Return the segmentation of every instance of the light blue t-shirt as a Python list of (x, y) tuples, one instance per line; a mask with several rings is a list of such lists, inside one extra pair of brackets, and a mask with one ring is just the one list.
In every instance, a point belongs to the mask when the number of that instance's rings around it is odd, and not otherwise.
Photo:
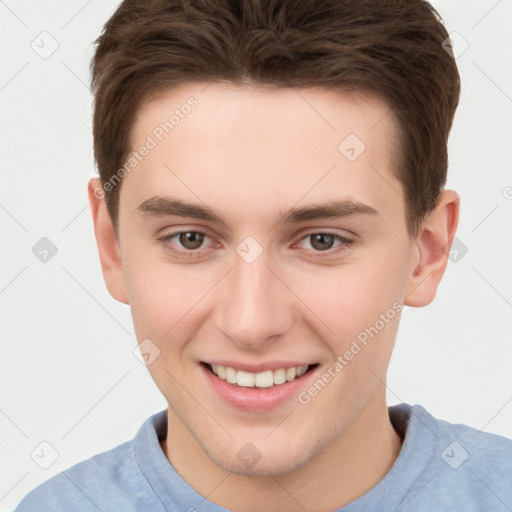
[[(339, 510), (345, 512), (382, 512), (392, 511), (411, 512), (475, 511), (496, 512), (512, 511), (512, 440), (465, 426), (436, 419), (421, 406), (402, 403), (388, 408), (393, 427), (404, 440), (399, 456), (385, 477), (368, 492)], [(163, 411), (146, 419), (133, 440), (75, 465), (48, 480), (29, 493), (18, 506), (15, 512), (127, 512), (131, 511), (160, 512), (223, 512), (227, 510), (205, 499), (187, 484), (174, 469), (161, 449), (159, 441), (165, 438), (167, 427), (167, 412)]]

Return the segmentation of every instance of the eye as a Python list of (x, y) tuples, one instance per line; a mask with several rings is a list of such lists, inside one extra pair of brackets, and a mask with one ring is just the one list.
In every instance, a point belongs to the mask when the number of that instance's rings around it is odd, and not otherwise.
[[(207, 234), (199, 231), (190, 230), (167, 234), (159, 238), (158, 241), (162, 242), (170, 251), (180, 256), (188, 257), (192, 257), (194, 252), (198, 252), (205, 240), (210, 238)], [(176, 239), (175, 243), (172, 239)], [(175, 248), (177, 244), (179, 248)], [(179, 247), (183, 248), (181, 251)]]
[[(302, 237), (296, 245), (299, 245), (311, 252), (313, 257), (327, 257), (332, 256), (350, 248), (354, 245), (354, 241), (344, 236), (331, 232), (312, 232)], [(166, 249), (180, 257), (188, 258), (199, 257), (202, 251), (203, 245), (207, 239), (212, 239), (206, 233), (194, 230), (188, 230), (166, 234), (156, 240), (163, 243)], [(305, 248), (304, 244), (311, 246)]]
[[(333, 253), (337, 253), (353, 246), (354, 241), (336, 233), (328, 232), (317, 232), (313, 233), (309, 233), (300, 240), (299, 245), (309, 240), (309, 244), (312, 249), (311, 250), (315, 253), (320, 253), (327, 252), (329, 256)], [(336, 241), (340, 242), (335, 246)], [(322, 257), (324, 255), (318, 255)]]
[(188, 231), (177, 234), (180, 244), (187, 249), (192, 250), (198, 249), (202, 244), (206, 235), (203, 233), (192, 231)]

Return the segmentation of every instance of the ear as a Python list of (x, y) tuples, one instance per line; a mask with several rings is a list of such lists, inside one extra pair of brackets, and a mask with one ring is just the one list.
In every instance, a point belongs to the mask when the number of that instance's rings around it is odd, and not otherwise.
[(128, 297), (126, 291), (122, 267), (121, 256), (118, 241), (110, 216), (106, 207), (105, 194), (99, 178), (92, 178), (88, 184), (88, 193), (90, 208), (92, 213), (95, 233), (99, 254), (103, 276), (108, 290), (112, 297), (125, 304), (129, 304)]
[(436, 295), (437, 289), (447, 266), (449, 253), (458, 224), (460, 199), (457, 193), (451, 190), (446, 190), (441, 193), (436, 207), (423, 221), (420, 232), (414, 242), (415, 250), (411, 259), (410, 272), (408, 287), (408, 291), (404, 300), (405, 305), (416, 307), (425, 306), (431, 303)]

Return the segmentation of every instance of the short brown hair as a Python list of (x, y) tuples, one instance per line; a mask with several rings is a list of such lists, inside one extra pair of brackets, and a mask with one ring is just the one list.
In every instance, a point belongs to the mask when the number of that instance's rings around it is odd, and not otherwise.
[(323, 86), (340, 91), (359, 90), (373, 93), (385, 100), (392, 110), (399, 127), (400, 162), (396, 173), (404, 187), (408, 231), (415, 236), (425, 215), (435, 207), (439, 194), (445, 186), (448, 162), (447, 141), (460, 95), (460, 79), (454, 58), (444, 49), (448, 35), (437, 11), (425, 0), (124, 0), (103, 28), (91, 63), (92, 91), (95, 96), (93, 121), (94, 153), (111, 219), (117, 229), (120, 186), (104, 187), (123, 165), (131, 149), (131, 134), (138, 107), (152, 94), (186, 82), (219, 80), (236, 84), (273, 85), (280, 87)]

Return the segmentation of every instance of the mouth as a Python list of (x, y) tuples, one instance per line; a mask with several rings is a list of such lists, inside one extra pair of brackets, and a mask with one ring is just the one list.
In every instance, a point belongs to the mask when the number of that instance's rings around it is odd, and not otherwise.
[(232, 367), (202, 362), (202, 364), (210, 373), (229, 384), (235, 387), (268, 389), (269, 388), (277, 388), (302, 378), (306, 374), (314, 370), (318, 365), (318, 363), (264, 370), (256, 373), (238, 369)]

